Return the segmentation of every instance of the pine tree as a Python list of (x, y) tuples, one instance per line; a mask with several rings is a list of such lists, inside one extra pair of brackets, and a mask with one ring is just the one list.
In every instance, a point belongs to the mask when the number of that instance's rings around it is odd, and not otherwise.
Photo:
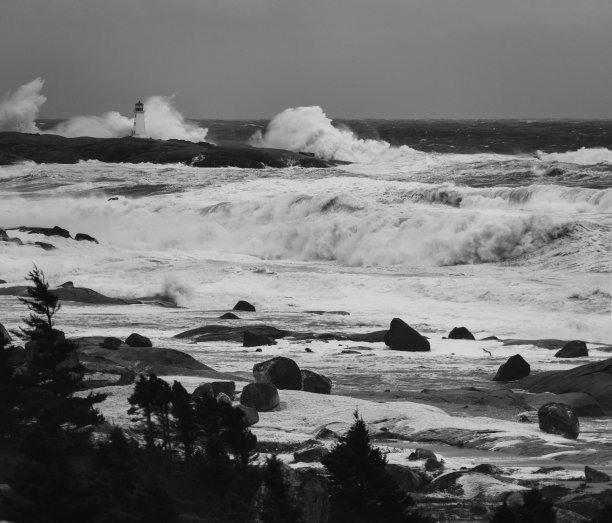
[(267, 461), (266, 464), (262, 486), (262, 495), (256, 520), (265, 523), (299, 523), (301, 520), (301, 514), (292, 501), (288, 487), (285, 481), (282, 469), (282, 464), (278, 459), (276, 455), (272, 455)]
[(172, 423), (172, 427), (175, 433), (174, 436), (183, 446), (184, 454), (186, 462), (190, 461), (198, 431), (194, 409), (191, 400), (191, 396), (178, 381), (174, 381), (171, 391), (172, 395), (172, 408), (171, 412), (174, 418)]
[(362, 418), (355, 412), (355, 421), (346, 434), (332, 450), (322, 461), (330, 475), (331, 491), (332, 502), (358, 512), (362, 511), (369, 514), (374, 514), (387, 521), (411, 521), (404, 512), (411, 500), (400, 492), (395, 482), (385, 471), (386, 458), (379, 449), (371, 445), (366, 425)]

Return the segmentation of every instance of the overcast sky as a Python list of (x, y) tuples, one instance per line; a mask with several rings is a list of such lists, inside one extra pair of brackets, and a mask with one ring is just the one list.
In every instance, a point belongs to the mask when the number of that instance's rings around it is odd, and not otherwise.
[(178, 108), (189, 117), (214, 118), (269, 118), (287, 107), (318, 104), (332, 117), (438, 118), (551, 117), (612, 118), (612, 0), (0, 0), (0, 95), (41, 75), (46, 81), (44, 92), (48, 99), (41, 117), (63, 117), (117, 110), (129, 115), (137, 98), (175, 93)]

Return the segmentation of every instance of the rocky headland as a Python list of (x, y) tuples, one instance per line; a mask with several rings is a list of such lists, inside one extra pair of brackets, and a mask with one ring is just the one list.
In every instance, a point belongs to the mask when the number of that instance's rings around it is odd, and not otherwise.
[(276, 149), (251, 147), (246, 145), (217, 145), (205, 142), (198, 143), (175, 139), (165, 140), (126, 137), (118, 138), (100, 138), (84, 137), (68, 138), (56, 135), (44, 134), (29, 134), (13, 132), (0, 132), (0, 165), (9, 165), (22, 162), (31, 161), (42, 164), (47, 163), (72, 164), (82, 161), (93, 160), (112, 163), (147, 163), (162, 164), (181, 163), (195, 167), (233, 167), (257, 169), (268, 167), (280, 168), (289, 166), (316, 167), (328, 167), (342, 162), (320, 159), (308, 154)]

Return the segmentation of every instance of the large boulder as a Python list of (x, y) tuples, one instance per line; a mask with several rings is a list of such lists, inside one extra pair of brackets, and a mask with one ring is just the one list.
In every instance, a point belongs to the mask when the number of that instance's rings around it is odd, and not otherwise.
[(245, 406), (254, 408), (259, 412), (263, 412), (272, 410), (278, 407), (280, 403), (277, 387), (270, 383), (248, 383), (243, 389), (240, 398), (240, 403)]
[[(299, 522), (304, 523), (327, 523), (329, 519), (330, 506), (327, 480), (321, 475), (309, 470), (293, 469), (282, 462), (281, 466), (283, 481), (287, 488), (289, 497), (293, 505), (299, 508), (302, 513)], [(262, 513), (262, 509), (267, 492), (267, 487), (264, 483), (256, 494), (253, 501), (251, 521), (255, 523), (269, 523)]]
[(560, 403), (547, 403), (538, 409), (538, 414), (539, 426), (541, 430), (548, 433), (557, 434), (570, 439), (575, 439), (578, 437), (580, 430), (579, 420), (572, 408), (568, 405)]
[(253, 368), (254, 379), (258, 383), (270, 383), (274, 385), (279, 389), (301, 390), (302, 386), (302, 374), (296, 362), (289, 358), (280, 356), (255, 364)]
[(77, 233), (75, 237), (76, 242), (77, 241), (87, 241), (98, 244), (99, 242), (93, 237), (87, 234), (83, 233)]
[(454, 327), (448, 335), (448, 339), (460, 339), (475, 340), (475, 338), (471, 332), (465, 327)]
[(588, 357), (588, 350), (585, 342), (577, 340), (569, 342), (560, 350), (555, 354), (555, 357), (560, 358), (569, 358)]
[(407, 466), (398, 464), (388, 464), (385, 465), (385, 470), (403, 492), (417, 492), (423, 489), (429, 482), (429, 478), (427, 474)]
[(232, 320), (236, 319), (240, 319), (236, 314), (229, 312), (227, 312), (225, 313), (218, 318), (221, 319), (232, 319)]
[(508, 359), (505, 363), (500, 366), (493, 380), (496, 381), (514, 381), (525, 377), (530, 374), (530, 366), (518, 353)]
[(250, 347), (274, 345), (277, 343), (272, 337), (253, 331), (248, 330), (244, 331), (243, 338), (243, 347)]
[(259, 422), (259, 415), (256, 409), (252, 407), (248, 407), (244, 405), (240, 404), (234, 408), (240, 409), (243, 413), (243, 419), (247, 425), (247, 426), (251, 426)]
[(152, 343), (150, 339), (137, 333), (133, 333), (125, 339), (125, 343), (131, 347), (152, 347)]
[(214, 381), (212, 382), (204, 383), (195, 389), (192, 395), (193, 398), (201, 397), (207, 395), (215, 398), (222, 393), (226, 395), (231, 399), (233, 399), (235, 394), (235, 382), (231, 381)]
[(384, 342), (391, 350), (410, 351), (430, 351), (430, 346), (429, 341), (423, 336), (399, 318), (393, 318), (388, 331), (384, 336)]
[(111, 350), (118, 350), (122, 344), (123, 343), (119, 338), (113, 337), (106, 337), (100, 344), (101, 347)]
[(0, 323), (0, 347), (9, 345), (12, 341), (12, 339), (9, 333), (5, 327)]
[(332, 382), (329, 378), (309, 370), (301, 370), (302, 382), (302, 390), (308, 392), (323, 394), (331, 394)]
[(583, 365), (567, 370), (542, 372), (524, 379), (516, 386), (531, 392), (549, 392), (560, 394), (575, 392), (581, 392), (587, 394), (593, 398), (607, 415), (612, 415), (612, 357), (602, 361), (598, 361)]
[(605, 472), (599, 471), (587, 465), (585, 467), (585, 476), (586, 482), (593, 483), (606, 483), (611, 481), (611, 477), (607, 474)]
[(256, 310), (254, 306), (248, 302), (243, 300), (239, 300), (233, 308), (233, 310), (240, 311), (252, 312), (256, 312)]

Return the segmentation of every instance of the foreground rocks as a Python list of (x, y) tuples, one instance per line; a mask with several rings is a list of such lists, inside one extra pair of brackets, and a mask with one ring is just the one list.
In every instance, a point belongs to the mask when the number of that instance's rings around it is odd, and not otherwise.
[(272, 410), (278, 407), (280, 403), (280, 400), (277, 387), (270, 383), (248, 383), (243, 389), (240, 398), (240, 403), (247, 407), (251, 407), (260, 412), (264, 412)]
[(253, 370), (254, 379), (258, 383), (270, 383), (274, 385), (279, 389), (300, 390), (302, 387), (302, 375), (299, 367), (292, 359), (284, 357), (276, 357), (271, 359), (254, 365)]
[(475, 338), (471, 332), (465, 327), (454, 327), (448, 335), (448, 339), (460, 339), (475, 340)]
[(560, 358), (569, 358), (588, 357), (588, 350), (585, 342), (577, 340), (569, 342), (559, 351), (555, 354), (555, 357)]
[(571, 407), (567, 405), (559, 403), (549, 403), (542, 406), (538, 411), (539, 426), (542, 431), (549, 433), (562, 435), (564, 437), (574, 439), (578, 437), (580, 430), (580, 426), (578, 418)]
[(134, 139), (130, 137), (118, 138), (98, 138), (86, 137), (68, 138), (49, 134), (43, 135), (12, 132), (0, 132), (0, 166), (23, 162), (73, 164), (81, 161), (94, 160), (113, 163), (153, 163), (157, 164), (182, 163), (196, 167), (233, 167), (257, 169), (268, 167), (282, 168), (291, 165), (298, 165), (304, 167), (328, 167), (346, 162), (319, 159), (313, 156), (278, 149), (256, 148), (245, 145), (225, 146), (201, 142), (197, 143), (179, 140)]

